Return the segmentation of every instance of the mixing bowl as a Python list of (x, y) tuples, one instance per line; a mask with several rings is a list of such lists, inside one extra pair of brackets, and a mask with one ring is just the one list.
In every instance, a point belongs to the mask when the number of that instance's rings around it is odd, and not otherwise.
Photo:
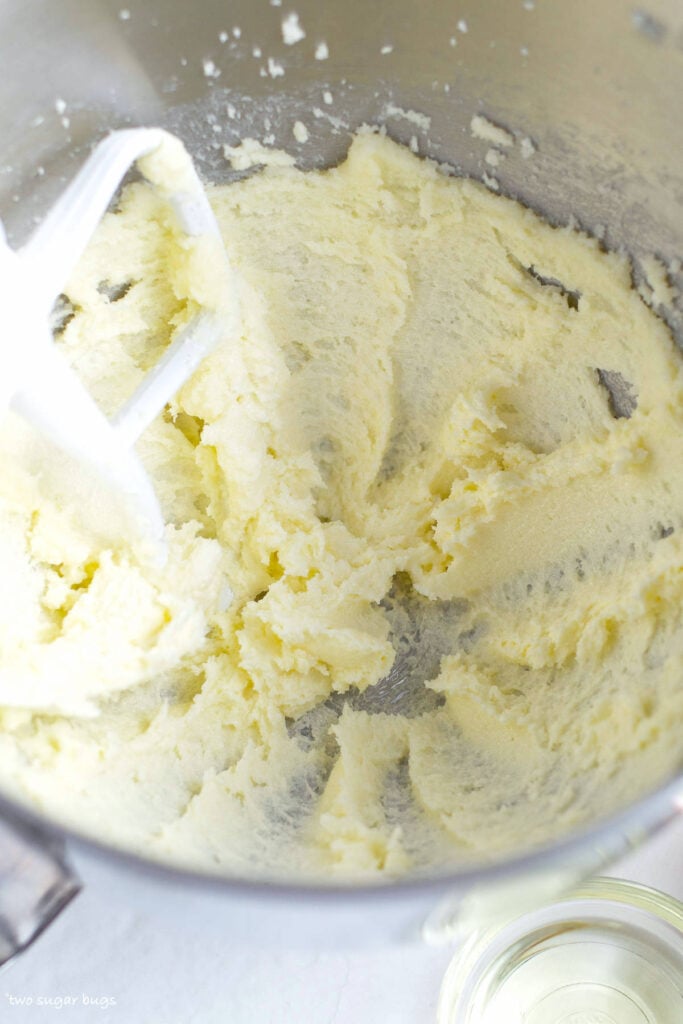
[[(21, 244), (91, 147), (108, 129), (133, 124), (160, 125), (181, 135), (205, 179), (219, 184), (235, 173), (223, 157), (223, 145), (249, 135), (289, 149), (302, 167), (327, 167), (343, 158), (352, 131), (362, 123), (379, 124), (421, 154), (453, 165), (458, 173), (483, 178), (487, 145), (469, 132), (472, 115), (479, 113), (531, 142), (534, 158), (517, 146), (496, 173), (501, 193), (517, 197), (556, 224), (575, 220), (614, 248), (624, 247), (632, 256), (637, 279), (640, 257), (655, 252), (668, 263), (683, 254), (683, 8), (677, 0), (654, 0), (642, 11), (623, 0), (497, 0), (326, 0), (200, 0), (60, 0), (0, 0), (0, 211), (11, 242)], [(529, 855), (445, 875), (383, 884), (269, 884), (231, 877), (210, 877), (153, 863), (70, 831), (7, 798), (1, 799), (0, 906), (5, 958), (31, 940), (85, 880), (97, 879), (126, 901), (163, 908), (175, 919), (187, 916), (226, 935), (266, 943), (358, 944), (422, 936), (434, 942), (567, 887), (668, 821), (683, 796), (683, 775), (678, 774), (612, 817)], [(282, 37), (281, 19), (295, 9), (306, 36), (293, 45)], [(296, 120), (307, 122), (309, 140), (298, 142), (291, 132)], [(680, 331), (680, 312), (673, 308), (667, 313), (673, 331)]]

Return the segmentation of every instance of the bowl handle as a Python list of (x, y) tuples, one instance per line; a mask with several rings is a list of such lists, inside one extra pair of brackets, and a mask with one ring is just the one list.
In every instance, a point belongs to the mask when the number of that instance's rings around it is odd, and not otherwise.
[(81, 889), (81, 882), (66, 861), (64, 845), (61, 840), (36, 826), (3, 815), (0, 819), (0, 966), (29, 946)]

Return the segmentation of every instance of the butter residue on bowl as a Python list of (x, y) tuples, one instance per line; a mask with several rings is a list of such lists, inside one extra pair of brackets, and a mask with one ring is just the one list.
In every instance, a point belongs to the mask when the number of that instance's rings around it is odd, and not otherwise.
[[(302, 172), (280, 157), (247, 178), (209, 192), (240, 286), (244, 329), (216, 349), (138, 445), (168, 520), (169, 563), (163, 570), (140, 566), (126, 548), (104, 550), (75, 526), (69, 508), (51, 505), (30, 465), (32, 437), (10, 416), (0, 428), (0, 564), (3, 574), (0, 658), (0, 770), (4, 789), (57, 818), (117, 845), (206, 870), (276, 877), (393, 876), (456, 861), (492, 859), (545, 842), (634, 799), (680, 765), (683, 716), (683, 493), (683, 375), (671, 335), (632, 287), (628, 262), (575, 230), (553, 228), (524, 207), (471, 181), (451, 177), (379, 133), (357, 135), (345, 162), (331, 170)], [(183, 310), (163, 206), (138, 182), (106, 218), (67, 290), (71, 313), (58, 341), (105, 410), (113, 412), (163, 350)], [(405, 707), (371, 699), (372, 687), (389, 674), (399, 693), (408, 678), (425, 699)], [(399, 584), (420, 614), (410, 631), (390, 596)], [(251, 144), (228, 154), (245, 168), (264, 158)]]

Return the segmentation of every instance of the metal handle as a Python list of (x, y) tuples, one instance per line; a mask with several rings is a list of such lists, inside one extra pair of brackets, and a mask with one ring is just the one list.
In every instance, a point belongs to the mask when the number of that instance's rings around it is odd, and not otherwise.
[(35, 826), (4, 817), (0, 819), (0, 966), (29, 946), (80, 891), (81, 882), (67, 863), (63, 842)]

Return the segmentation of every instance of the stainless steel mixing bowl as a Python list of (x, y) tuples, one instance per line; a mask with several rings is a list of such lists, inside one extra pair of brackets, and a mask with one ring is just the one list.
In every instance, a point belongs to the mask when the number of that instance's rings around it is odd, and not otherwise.
[[(683, 5), (679, 0), (650, 0), (646, 10), (618, 0), (302, 0), (111, 0), (0, 0), (0, 212), (12, 241), (22, 241), (92, 145), (107, 129), (128, 124), (158, 124), (181, 134), (206, 178), (217, 183), (231, 176), (221, 146), (245, 136), (265, 137), (295, 153), (302, 166), (327, 166), (343, 157), (351, 129), (362, 123), (385, 123), (390, 134), (465, 174), (482, 177), (486, 146), (471, 137), (468, 124), (476, 111), (533, 140), (537, 150), (533, 160), (522, 160), (518, 146), (496, 173), (503, 193), (518, 197), (556, 222), (572, 218), (635, 256), (655, 252), (668, 261), (683, 255)], [(291, 886), (209, 878), (152, 864), (69, 832), (6, 799), (2, 801), (0, 913), (0, 958), (28, 942), (78, 888), (62, 844), (83, 880), (97, 876), (124, 899), (164, 906), (171, 915), (188, 915), (225, 934), (267, 942), (363, 943), (421, 934), (436, 941), (485, 917), (570, 884), (667, 821), (683, 791), (681, 775), (616, 816), (544, 850), (500, 864), (434, 878), (383, 885)], [(289, 47), (282, 39), (281, 19), (295, 8), (307, 38)], [(295, 119), (306, 120), (311, 140), (299, 145), (291, 133)], [(405, 117), (410, 109), (429, 115), (430, 123)], [(326, 42), (328, 58), (315, 59), (316, 44)], [(326, 89), (335, 96), (332, 107), (323, 101)]]

